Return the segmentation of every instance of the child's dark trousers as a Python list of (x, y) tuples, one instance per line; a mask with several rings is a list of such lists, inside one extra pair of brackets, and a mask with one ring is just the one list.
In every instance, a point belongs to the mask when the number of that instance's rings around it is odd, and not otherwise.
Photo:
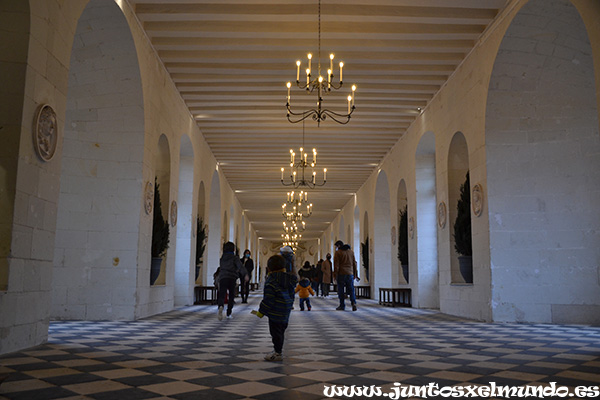
[(269, 318), (269, 330), (272, 337), (272, 341), (274, 346), (274, 352), (281, 354), (284, 342), (284, 335), (285, 331), (288, 326), (288, 323), (279, 322), (275, 322)]
[(304, 311), (304, 305), (306, 302), (306, 305), (310, 311), (311, 306), (310, 299), (308, 298), (300, 298), (300, 302), (299, 303), (301, 311)]

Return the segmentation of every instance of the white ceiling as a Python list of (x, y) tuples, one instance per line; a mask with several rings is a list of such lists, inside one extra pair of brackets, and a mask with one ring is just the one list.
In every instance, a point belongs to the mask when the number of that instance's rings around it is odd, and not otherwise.
[[(302, 124), (291, 124), (286, 117), (286, 82), (296, 79), (296, 60), (301, 60), (306, 69), (306, 53), (314, 53), (313, 71), (318, 53), (318, 1), (220, 0), (129, 0), (153, 45), (184, 99), (231, 186), (235, 191), (248, 219), (260, 237), (272, 240), (280, 239), (282, 223), (281, 208), (288, 190), (280, 184), (280, 168), (288, 165), (291, 147), (297, 152), (302, 143)], [(306, 220), (308, 229), (303, 235), (306, 240), (320, 237), (339, 211), (362, 185), (419, 113), (418, 108), (424, 108), (472, 48), (482, 33), (506, 4), (508, 0), (321, 0), (321, 63), (326, 71), (330, 52), (335, 53), (335, 62), (344, 61), (344, 88), (324, 96), (324, 107), (342, 111), (346, 110), (350, 85), (357, 84), (356, 110), (347, 126), (326, 120), (319, 127), (311, 119), (305, 123), (305, 144), (307, 148), (317, 147), (319, 171), (327, 167), (327, 185), (310, 191), (309, 199), (314, 205), (313, 215)], [(316, 96), (292, 87), (292, 105), (309, 107), (316, 102)]]

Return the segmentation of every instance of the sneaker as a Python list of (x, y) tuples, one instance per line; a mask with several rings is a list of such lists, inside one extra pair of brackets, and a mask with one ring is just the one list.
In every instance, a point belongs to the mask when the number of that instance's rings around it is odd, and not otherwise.
[(218, 311), (218, 317), (219, 321), (222, 321), (223, 319), (223, 308), (224, 308), (223, 306), (219, 306)]
[(266, 355), (265, 355), (264, 359), (267, 361), (282, 361), (283, 358), (281, 353), (278, 353), (273, 351), (273, 352)]
[(356, 304), (352, 304), (352, 311), (357, 311), (357, 307)]
[(229, 314), (225, 317), (228, 319), (232, 319), (232, 317), (233, 319), (232, 314)]
[(345, 308), (340, 306), (335, 309), (337, 310), (341, 310), (341, 311), (345, 310)]
[(307, 311), (311, 311), (311, 307), (306, 308), (309, 310)]

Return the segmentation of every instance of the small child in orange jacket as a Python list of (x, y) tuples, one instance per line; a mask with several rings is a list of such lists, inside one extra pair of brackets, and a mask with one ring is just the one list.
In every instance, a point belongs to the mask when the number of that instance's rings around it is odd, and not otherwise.
[(303, 278), (298, 284), (295, 290), (295, 293), (299, 293), (300, 303), (300, 307), (301, 311), (304, 311), (304, 303), (306, 303), (308, 311), (312, 310), (309, 297), (311, 295), (316, 295), (311, 286), (310, 282), (308, 278)]

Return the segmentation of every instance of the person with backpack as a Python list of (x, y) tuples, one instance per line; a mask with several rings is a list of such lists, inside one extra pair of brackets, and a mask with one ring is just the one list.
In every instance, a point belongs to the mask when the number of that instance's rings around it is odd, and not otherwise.
[(232, 318), (232, 311), (234, 303), (236, 284), (238, 278), (242, 279), (242, 284), (248, 281), (249, 277), (247, 272), (242, 265), (239, 258), (235, 253), (235, 244), (231, 242), (227, 242), (223, 244), (223, 254), (220, 260), (219, 270), (217, 278), (218, 282), (217, 286), (218, 290), (218, 319), (222, 321), (223, 317), (224, 304), (226, 295), (228, 296), (227, 319)]

